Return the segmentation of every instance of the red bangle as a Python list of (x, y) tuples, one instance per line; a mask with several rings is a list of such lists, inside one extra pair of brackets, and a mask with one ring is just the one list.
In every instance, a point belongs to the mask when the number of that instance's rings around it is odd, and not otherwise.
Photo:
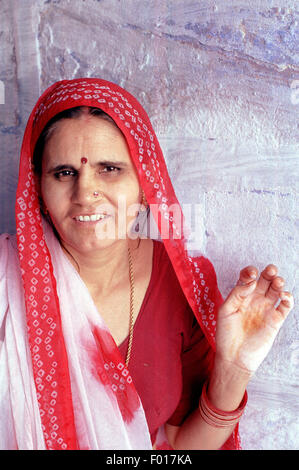
[(239, 421), (244, 411), (248, 398), (247, 392), (246, 390), (241, 402), (239, 406), (236, 410), (232, 411), (224, 411), (214, 407), (210, 402), (207, 397), (206, 389), (207, 387), (207, 382), (205, 382), (202, 392), (199, 404), (199, 411), (201, 416), (206, 423), (214, 427), (220, 428), (224, 428), (229, 427), (236, 425)]

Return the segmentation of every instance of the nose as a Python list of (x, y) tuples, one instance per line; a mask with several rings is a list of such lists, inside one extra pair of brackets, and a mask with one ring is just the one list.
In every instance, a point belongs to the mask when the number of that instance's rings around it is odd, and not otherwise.
[(92, 170), (84, 167), (84, 170), (80, 171), (77, 177), (76, 181), (74, 185), (71, 199), (73, 203), (78, 204), (82, 206), (89, 206), (94, 203), (100, 199), (100, 190), (98, 182), (96, 179)]

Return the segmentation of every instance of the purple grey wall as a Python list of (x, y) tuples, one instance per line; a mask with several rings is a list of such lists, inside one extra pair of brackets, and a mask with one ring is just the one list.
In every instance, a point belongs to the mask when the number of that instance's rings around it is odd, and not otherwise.
[[(287, 282), (286, 286), (298, 299), (298, 234), (296, 230), (298, 175), (298, 115), (299, 93), (298, 54), (298, 2), (288, 0), (263, 0), (225, 2), (220, 0), (186, 1), (154, 0), (51, 0), (0, 0), (1, 43), (0, 94), (0, 165), (1, 231), (14, 232), (14, 200), (17, 181), (19, 152), (26, 120), (40, 93), (53, 82), (65, 78), (96, 76), (116, 82), (134, 94), (146, 108), (159, 137), (177, 194), (182, 203), (197, 204), (201, 211), (200, 230), (201, 250), (214, 262), (222, 294), (226, 296), (236, 280), (240, 269), (248, 264), (254, 264), (260, 269), (270, 262), (278, 265)], [(298, 308), (296, 306), (280, 333), (270, 354), (258, 370), (249, 387), (249, 404), (240, 425), (244, 449), (299, 449), (298, 400), (299, 357)]]

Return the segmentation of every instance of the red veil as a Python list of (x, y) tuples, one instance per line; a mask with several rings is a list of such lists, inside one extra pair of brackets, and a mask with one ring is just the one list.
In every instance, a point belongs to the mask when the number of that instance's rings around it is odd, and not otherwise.
[[(215, 271), (210, 261), (204, 257), (191, 258), (185, 248), (186, 238), (169, 209), (174, 204), (181, 210), (172, 185), (158, 140), (146, 113), (137, 100), (129, 93), (117, 85), (104, 80), (91, 78), (58, 81), (46, 90), (39, 99), (29, 118), (25, 132), (21, 152), (19, 178), (16, 200), (16, 219), (18, 247), (25, 297), (28, 332), (36, 390), (45, 441), (48, 449), (76, 449), (76, 434), (67, 357), (61, 324), (59, 302), (51, 258), (44, 236), (38, 196), (34, 181), (32, 162), (33, 151), (38, 138), (46, 124), (53, 116), (66, 109), (83, 105), (100, 108), (111, 116), (126, 138), (129, 149), (148, 203), (152, 205), (158, 205), (161, 216), (154, 215), (158, 228), (161, 234), (161, 223), (167, 224), (169, 236), (162, 238), (166, 249), (183, 291), (200, 325), (212, 348), (215, 349), (215, 334), (217, 311), (223, 300), (217, 286)], [(240, 449), (240, 443), (237, 428), (223, 448), (230, 449)], [(46, 379), (55, 372), (55, 393), (53, 396), (53, 384)], [(51, 328), (51, 342), (46, 342), (47, 333)], [(53, 422), (56, 431), (53, 435)]]

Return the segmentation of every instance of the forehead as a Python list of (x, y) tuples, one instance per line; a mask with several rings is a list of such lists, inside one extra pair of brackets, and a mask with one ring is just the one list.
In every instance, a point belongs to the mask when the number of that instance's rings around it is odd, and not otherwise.
[(56, 141), (69, 139), (69, 137), (73, 140), (79, 140), (83, 138), (90, 140), (99, 140), (105, 142), (105, 140), (109, 139), (109, 141), (122, 142), (126, 143), (126, 140), (123, 134), (117, 126), (111, 122), (103, 118), (89, 115), (90, 116), (81, 116), (76, 118), (62, 119), (55, 123), (49, 137), (48, 141), (52, 140)]
[(118, 127), (109, 121), (99, 117), (92, 116), (69, 119), (63, 119), (55, 124), (52, 129), (46, 142), (44, 150), (45, 156), (48, 158), (62, 156), (60, 157), (78, 156), (82, 157), (82, 155), (92, 157), (93, 155), (97, 157), (104, 153), (112, 156), (116, 154), (127, 161), (131, 159), (127, 143), (125, 137)]

